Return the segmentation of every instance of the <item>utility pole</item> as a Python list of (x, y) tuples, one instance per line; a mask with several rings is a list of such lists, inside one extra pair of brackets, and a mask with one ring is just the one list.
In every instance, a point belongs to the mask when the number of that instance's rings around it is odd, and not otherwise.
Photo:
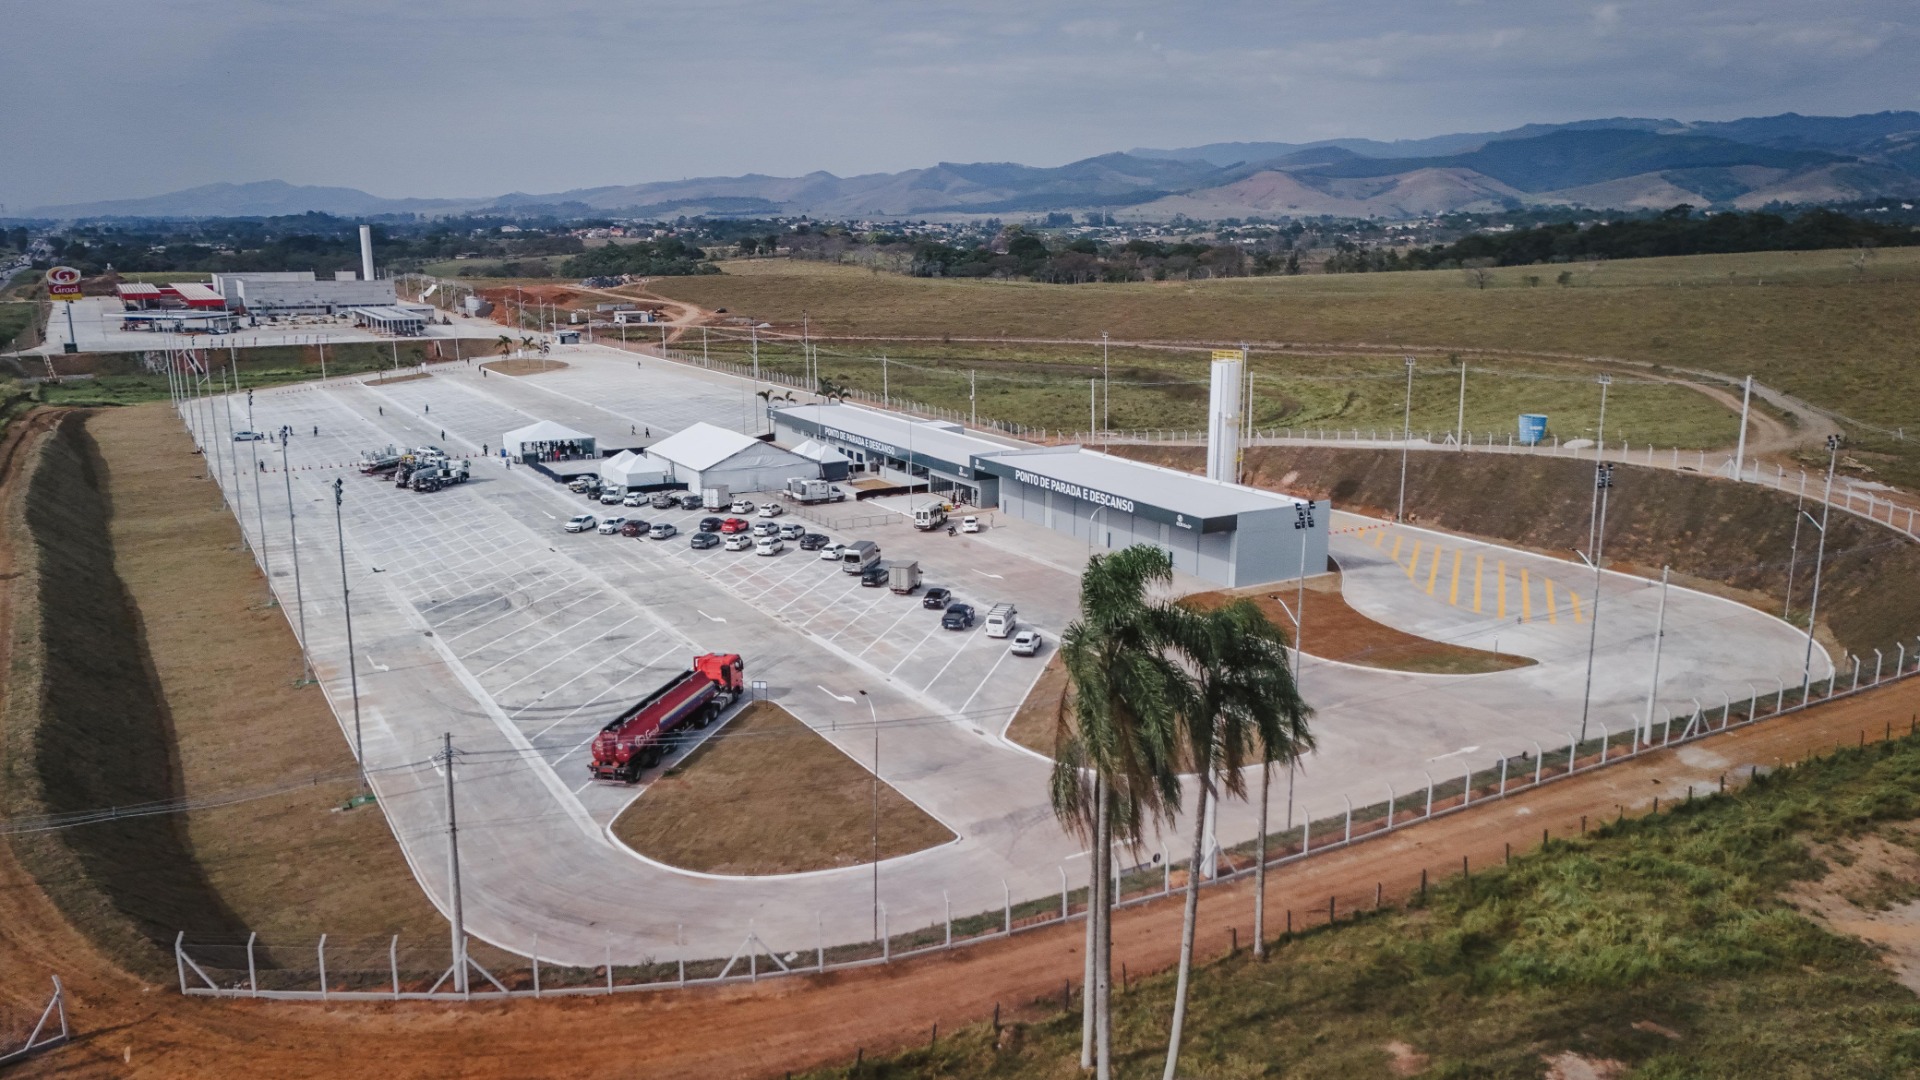
[(272, 596), (272, 586), (269, 549), (264, 522), (264, 504), (261, 492), (260, 477), (262, 471), (257, 452), (258, 432), (254, 431), (255, 438), (249, 441), (250, 461), (256, 468), (252, 470), (256, 501), (256, 515), (259, 534), (259, 552), (262, 571), (266, 578), (270, 596)]
[(241, 488), (238, 482), (237, 455), (233, 438), (234, 433), (232, 411), (232, 392), (227, 389), (224, 371), (222, 375), (223, 383), (222, 404), (227, 424), (227, 445), (231, 479), (233, 483), (232, 500), (232, 507), (236, 520), (241, 529), (243, 546), (251, 550), (251, 544), (244, 529)]
[(883, 378), (883, 407), (890, 409), (890, 386), (887, 357), (882, 352), (881, 359)]
[(1594, 574), (1594, 587), (1588, 614), (1590, 631), (1583, 699), (1580, 739), (1584, 741), (1590, 714), (1591, 689), (1596, 648), (1602, 585), (1602, 559), (1604, 539), (1604, 522), (1607, 500), (1613, 480), (1613, 465), (1600, 463), (1596, 465), (1595, 485), (1600, 500), (1599, 523), (1593, 560)]
[(1098, 387), (1095, 380), (1089, 379), (1089, 390), (1090, 394), (1089, 405), (1090, 436), (1097, 427), (1097, 407), (1099, 402)]
[(1831, 506), (1831, 494), (1837, 459), (1837, 452), (1842, 440), (1840, 434), (1828, 435), (1827, 442), (1830, 453), (1830, 460), (1823, 500), (1823, 511), (1821, 520), (1818, 524), (1819, 537), (1807, 633), (1808, 639), (1803, 671), (1803, 703), (1810, 688), (1811, 676), (1811, 655), (1814, 645), (1814, 637), (1817, 627), (1817, 612), (1822, 576), (1825, 542)]
[(1465, 449), (1464, 419), (1464, 410), (1466, 391), (1467, 362), (1463, 358), (1460, 362), (1460, 384), (1455, 436), (1457, 448)]
[(1103, 330), (1102, 335), (1103, 358), (1102, 371), (1102, 430), (1110, 429), (1110, 342), (1108, 332)]
[(1743, 471), (1753, 377), (1750, 375), (1746, 377), (1742, 401), (1741, 417), (1732, 477), (1736, 482), (1740, 480)]
[(454, 757), (450, 732), (444, 735), (444, 757), (446, 780), (446, 803), (448, 823), (448, 847), (451, 912), (450, 924), (454, 992), (465, 995), (469, 988), (457, 835), (454, 765)]
[(1796, 502), (1795, 527), (1792, 540), (1789, 569), (1786, 581), (1786, 603), (1782, 618), (1791, 621), (1791, 602), (1797, 564), (1797, 550), (1801, 527), (1801, 522), (1804, 512), (1804, 501), (1806, 482), (1806, 474), (1802, 469), (1800, 487)]
[[(1611, 375), (1603, 374), (1598, 377), (1601, 393), (1598, 426), (1596, 433), (1596, 464), (1602, 459), (1604, 450), (1604, 422), (1608, 392), (1612, 379)], [(1592, 494), (1590, 510), (1590, 530), (1586, 553), (1590, 561), (1597, 562), (1594, 558), (1595, 537), (1597, 528), (1599, 501), (1601, 490), (1597, 483)]]
[(1403, 416), (1403, 450), (1400, 474), (1399, 493), (1395, 519), (1396, 523), (1405, 522), (1404, 506), (1410, 437), (1410, 419), (1411, 393), (1415, 364), (1415, 359), (1409, 356), (1404, 358), (1407, 375), (1405, 405)]
[(1664, 617), (1670, 572), (1670, 567), (1663, 566), (1656, 628), (1652, 674), (1647, 701), (1646, 737), (1645, 742), (1650, 743), (1657, 706), (1661, 653), (1664, 635)]
[(368, 786), (357, 685), (357, 657), (354, 647), (350, 603), (350, 592), (344, 555), (344, 534), (342, 521), (343, 481), (337, 477), (334, 483), (336, 514), (336, 527), (341, 571), (343, 610), (345, 615), (350, 677), (350, 687), (353, 704), (355, 753), (363, 789)]
[(290, 428), (283, 428), (280, 439), (290, 532), (290, 554), (296, 591), (296, 606), (299, 629), (299, 641), (303, 663), (303, 681), (313, 682), (306, 625), (304, 619), (304, 600), (298, 555), (297, 527), (291, 490), (290, 470), (288, 466), (287, 445), (290, 440)]
[(860, 697), (868, 704), (873, 735), (873, 766), (871, 780), (872, 793), (871, 832), (872, 900), (873, 937), (877, 941), (880, 935), (878, 909), (879, 863), (878, 825), (880, 762), (880, 732), (874, 705), (866, 690), (859, 690)]
[(969, 369), (969, 378), (970, 425), (977, 428), (978, 424), (977, 417), (977, 371)]

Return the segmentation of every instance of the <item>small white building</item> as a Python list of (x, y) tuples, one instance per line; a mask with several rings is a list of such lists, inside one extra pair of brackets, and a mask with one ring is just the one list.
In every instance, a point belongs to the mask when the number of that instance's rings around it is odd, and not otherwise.
[(820, 478), (821, 465), (749, 435), (704, 423), (697, 423), (648, 447), (648, 457), (668, 466), (670, 479), (686, 484), (690, 491), (722, 486), (733, 492), (783, 490), (789, 478)]
[(501, 446), (509, 456), (524, 462), (539, 462), (595, 459), (599, 457), (595, 437), (551, 421), (541, 421), (534, 424), (508, 432), (502, 438)]

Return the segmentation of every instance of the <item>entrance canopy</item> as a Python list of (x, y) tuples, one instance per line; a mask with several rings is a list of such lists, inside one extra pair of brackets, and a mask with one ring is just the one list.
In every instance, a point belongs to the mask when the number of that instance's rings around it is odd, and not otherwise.
[(520, 459), (537, 461), (568, 460), (598, 457), (595, 437), (551, 421), (542, 421), (507, 433), (502, 438), (502, 447), (511, 455)]

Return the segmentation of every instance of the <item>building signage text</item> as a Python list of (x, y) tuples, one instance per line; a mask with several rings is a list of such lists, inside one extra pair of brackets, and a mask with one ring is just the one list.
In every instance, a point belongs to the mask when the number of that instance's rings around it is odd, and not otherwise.
[(1088, 502), (1109, 507), (1130, 514), (1135, 512), (1135, 504), (1133, 500), (1116, 496), (1080, 485), (1015, 468), (1014, 478), (1020, 483), (1064, 494)]

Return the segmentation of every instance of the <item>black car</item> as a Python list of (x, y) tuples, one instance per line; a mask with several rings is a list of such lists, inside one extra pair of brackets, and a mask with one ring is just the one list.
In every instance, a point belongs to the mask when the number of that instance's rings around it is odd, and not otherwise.
[(967, 604), (954, 603), (946, 608), (941, 621), (942, 628), (950, 630), (963, 630), (973, 627), (975, 616), (973, 608)]
[(684, 510), (699, 510), (703, 508), (704, 502), (702, 495), (698, 493), (691, 492), (678, 495), (678, 506)]
[(950, 589), (942, 587), (934, 587), (928, 589), (922, 600), (923, 609), (944, 610), (951, 603), (953, 598)]
[(890, 571), (887, 565), (877, 562), (863, 570), (860, 575), (860, 585), (864, 587), (878, 587), (887, 585), (890, 578)]
[(693, 534), (690, 539), (690, 547), (697, 550), (715, 547), (721, 543), (721, 538), (717, 533), (702, 530)]
[(830, 543), (829, 537), (823, 534), (813, 533), (807, 533), (799, 537), (798, 544), (799, 548), (804, 551), (815, 551), (823, 549)]
[(713, 516), (708, 516), (701, 519), (698, 524), (698, 531), (704, 533), (718, 533), (721, 528), (723, 519)]

